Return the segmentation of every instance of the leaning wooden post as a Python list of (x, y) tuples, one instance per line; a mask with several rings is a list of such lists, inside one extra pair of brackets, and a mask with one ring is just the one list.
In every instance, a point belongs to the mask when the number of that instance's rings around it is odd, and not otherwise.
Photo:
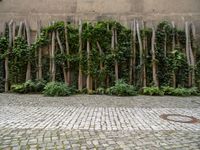
[(135, 84), (135, 73), (136, 67), (135, 69), (136, 61), (136, 22), (134, 19), (134, 21), (131, 25), (131, 54), (130, 61), (129, 76), (129, 84), (133, 84), (131, 83)]
[(137, 31), (137, 35), (139, 44), (139, 48), (140, 54), (139, 52), (140, 56), (140, 66), (142, 66), (143, 62), (142, 55), (143, 57), (143, 49), (141, 37), (140, 32), (139, 22), (137, 20), (136, 24), (137, 28), (136, 27)]
[[(69, 47), (68, 36), (67, 23), (65, 22), (64, 22), (65, 36), (65, 41), (66, 49), (66, 53), (69, 57), (70, 53)], [(67, 84), (71, 85), (69, 84), (71, 84), (70, 77), (71, 79), (70, 74), (71, 76), (70, 69), (70, 62), (71, 61), (67, 60), (67, 67), (66, 80)]]
[(141, 82), (143, 79), (142, 75), (143, 77), (143, 72), (142, 74), (143, 70), (142, 72), (143, 68), (142, 70), (143, 66), (143, 48), (141, 36), (140, 31), (139, 23), (137, 20), (136, 25), (137, 29), (136, 27), (137, 32), (137, 36), (139, 44), (139, 50), (140, 60), (139, 58), (140, 62), (140, 64), (141, 70), (140, 68), (141, 78), (142, 76)]
[(154, 86), (158, 87), (157, 71), (156, 59), (155, 46), (155, 40), (156, 36), (155, 29), (156, 28), (152, 27), (152, 39), (151, 44), (152, 58), (152, 66), (153, 78)]
[(83, 85), (83, 80), (82, 65), (82, 61), (81, 63), (82, 59), (82, 56), (83, 58), (82, 53), (82, 23), (80, 19), (79, 21), (79, 60), (80, 58), (79, 65), (79, 70), (78, 85), (78, 90), (81, 91), (82, 91)]
[[(60, 39), (58, 29), (56, 32), (56, 36), (60, 50), (61, 50), (61, 54), (64, 55), (65, 55), (64, 52), (64, 48), (63, 47)], [(67, 74), (65, 68), (65, 62), (62, 63), (62, 67), (64, 78), (65, 84), (69, 85), (67, 84), (69, 84), (67, 78)]]
[[(42, 49), (43, 48), (39, 47), (38, 52), (38, 79), (41, 80), (42, 80), (43, 76), (42, 78)], [(40, 38), (41, 30), (41, 21), (38, 21), (37, 24), (37, 38), (39, 39)]]
[[(28, 47), (30, 51), (31, 43), (31, 38), (30, 27), (27, 21), (25, 21), (26, 34)], [(26, 75), (26, 81), (31, 80), (31, 61), (29, 59), (31, 58), (28, 58), (27, 68)]]
[[(174, 51), (176, 46), (175, 37), (175, 28), (176, 30), (175, 24), (176, 23), (172, 22), (173, 33), (171, 34), (173, 34), (172, 45), (172, 51)], [(174, 69), (172, 73), (172, 79), (173, 77), (172, 81), (173, 79), (173, 87), (176, 88), (176, 74)]]
[[(117, 32), (115, 28), (112, 28), (112, 33), (111, 46), (111, 47), (113, 54), (116, 49), (117, 41)], [(118, 79), (118, 63), (116, 59), (115, 60), (115, 81), (119, 80)]]
[(88, 39), (87, 42), (87, 60), (88, 60), (87, 65), (88, 69), (87, 74), (88, 74), (87, 77), (87, 89), (90, 94), (91, 91), (91, 82), (90, 84), (91, 80), (90, 69), (91, 65), (90, 67), (90, 43)]
[(51, 55), (52, 59), (51, 57), (52, 61), (52, 66), (51, 73), (52, 79), (51, 77), (52, 82), (55, 82), (56, 76), (56, 72), (55, 57), (55, 38), (56, 34), (54, 30), (52, 33), (52, 42)]
[[(188, 22), (185, 22), (185, 28), (186, 42), (186, 54), (188, 66), (191, 67), (190, 51), (190, 35)], [(189, 79), (188, 84), (188, 86), (191, 87), (192, 83), (192, 76), (190, 71), (189, 74), (188, 81)]]
[[(118, 41), (117, 34), (117, 30), (115, 27), (114, 32), (114, 43), (115, 41), (114, 45), (114, 49), (117, 51), (118, 50), (117, 46), (118, 48)], [(115, 58), (115, 76), (116, 82), (119, 78), (119, 71), (118, 62)]]
[(17, 35), (19, 37), (21, 37), (22, 36), (22, 32), (24, 24), (21, 20), (19, 27), (19, 29)]
[[(103, 53), (103, 51), (98, 41), (96, 42), (97, 44), (97, 46), (99, 50), (100, 57), (102, 57)], [(103, 68), (103, 63), (101, 59), (100, 61), (100, 69), (102, 72)]]
[[(190, 27), (191, 27), (192, 37), (191, 39), (190, 37), (190, 51), (191, 63), (192, 71), (191, 75), (192, 77), (191, 84), (194, 88), (195, 84), (195, 55), (194, 55), (196, 52), (197, 45), (196, 44), (196, 30), (194, 24), (192, 23)], [(192, 40), (193, 42), (193, 48), (192, 45)]]
[(146, 27), (146, 22), (142, 22), (143, 36), (142, 44), (143, 46), (143, 66), (142, 64), (143, 68), (143, 74), (142, 72), (143, 78), (143, 87), (146, 87), (147, 85), (147, 80), (146, 65), (146, 53), (148, 49), (147, 38), (146, 33), (146, 29), (145, 31)]
[(12, 19), (9, 23), (9, 43), (8, 47), (9, 45), (8, 50), (8, 54), (6, 55), (5, 62), (5, 92), (8, 92), (9, 90), (9, 54), (12, 48), (12, 36), (13, 38), (12, 31), (12, 27), (13, 21)]
[(87, 75), (87, 85), (86, 83), (87, 87), (86, 85), (87, 89), (87, 90), (89, 94), (92, 93), (92, 88), (93, 90), (92, 85), (92, 78), (90, 70), (91, 68), (90, 69), (91, 65), (91, 58), (90, 54), (91, 56), (90, 43), (90, 39), (87, 39), (87, 68), (88, 66)]
[(12, 29), (13, 27), (12, 32), (13, 30), (12, 34), (13, 38), (12, 37), (13, 41), (13, 47), (15, 45), (15, 41), (16, 31), (16, 22), (13, 22), (13, 26)]

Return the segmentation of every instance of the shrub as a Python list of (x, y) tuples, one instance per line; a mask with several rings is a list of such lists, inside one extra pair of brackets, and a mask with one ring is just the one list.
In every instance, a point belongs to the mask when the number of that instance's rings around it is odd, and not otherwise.
[(163, 91), (158, 88), (160, 87), (156, 87), (152, 86), (153, 87), (144, 87), (143, 90), (143, 94), (146, 95), (154, 95), (163, 96), (164, 94), (164, 92)]
[(190, 96), (191, 94), (190, 90), (185, 88), (177, 88), (173, 90), (172, 95), (175, 96)]
[(25, 83), (12, 85), (11, 88), (12, 91), (18, 93), (31, 93), (38, 92), (42, 92), (45, 86), (46, 82), (43, 80), (39, 80), (34, 82), (30, 80), (26, 81)]
[(197, 87), (193, 87), (189, 89), (190, 94), (195, 96), (199, 96), (200, 95), (199, 91)]
[(173, 96), (188, 96), (195, 95), (199, 95), (199, 91), (197, 87), (193, 87), (191, 88), (176, 88), (172, 93)]
[(73, 94), (73, 92), (72, 88), (71, 88), (67, 85), (65, 83), (55, 82), (51, 82), (47, 84), (44, 88), (43, 94), (46, 96), (68, 96), (72, 94)]
[(37, 80), (35, 83), (35, 91), (38, 92), (42, 92), (43, 91), (46, 84), (46, 81), (44, 80)]
[(118, 80), (113, 87), (108, 88), (106, 91), (106, 93), (110, 95), (125, 96), (133, 96), (137, 95), (136, 88), (133, 86), (126, 83), (125, 82), (124, 80)]
[(35, 92), (35, 83), (30, 80), (26, 81), (25, 83), (12, 85), (11, 88), (12, 91), (18, 93), (24, 93)]
[(165, 87), (161, 87), (161, 89), (164, 93), (164, 95), (172, 95), (172, 94), (175, 89), (175, 88), (168, 86), (163, 86)]
[(105, 89), (101, 87), (100, 87), (96, 89), (96, 94), (101, 94), (102, 95), (106, 93)]
[(30, 80), (26, 81), (23, 85), (24, 85), (24, 91), (25, 93), (34, 92), (36, 91), (36, 87), (34, 82)]
[(18, 93), (25, 93), (25, 89), (24, 84), (16, 84), (11, 86), (11, 91)]

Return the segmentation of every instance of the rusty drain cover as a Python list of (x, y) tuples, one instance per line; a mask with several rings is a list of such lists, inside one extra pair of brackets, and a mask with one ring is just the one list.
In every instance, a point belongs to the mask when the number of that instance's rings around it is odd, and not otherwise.
[(200, 123), (200, 120), (192, 116), (189, 116), (177, 114), (163, 114), (159, 117), (165, 120), (170, 121), (182, 123), (192, 123), (190, 124)]

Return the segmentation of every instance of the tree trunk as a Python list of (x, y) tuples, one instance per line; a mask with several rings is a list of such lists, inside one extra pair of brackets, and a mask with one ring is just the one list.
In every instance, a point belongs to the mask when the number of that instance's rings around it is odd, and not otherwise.
[(19, 26), (18, 35), (16, 36), (21, 37), (22, 36), (22, 32), (24, 23), (21, 21)]
[(12, 34), (13, 38), (12, 37), (13, 40), (13, 47), (15, 45), (15, 41), (16, 31), (16, 22), (13, 22), (13, 30), (12, 28), (13, 34), (12, 32), (13, 36)]
[[(119, 61), (115, 60), (115, 76), (116, 82), (119, 78), (119, 71), (118, 62)], [(115, 28), (114, 33), (114, 40), (115, 42), (114, 46), (115, 50), (117, 50), (118, 44), (117, 35), (117, 31)]]
[[(98, 41), (97, 42), (97, 46), (99, 50), (100, 56), (101, 58), (103, 54), (103, 53), (102, 49)], [(100, 62), (100, 69), (102, 73), (103, 67), (103, 63), (101, 59)]]
[(167, 37), (166, 28), (164, 27), (165, 34), (164, 43), (164, 57), (167, 57)]
[(151, 44), (152, 58), (152, 66), (153, 78), (154, 86), (158, 87), (157, 70), (156, 60), (155, 47), (155, 40), (156, 36), (155, 35), (155, 30), (153, 26), (152, 28), (152, 39)]
[(91, 59), (90, 56), (91, 58), (90, 53), (91, 53), (90, 50), (90, 43), (88, 39), (87, 41), (87, 57), (88, 63), (87, 61), (88, 65), (87, 63), (88, 68), (87, 83), (87, 89), (88, 93), (92, 93), (92, 78), (90, 72), (91, 63)]
[[(112, 37), (111, 44), (111, 48), (114, 54), (114, 52), (116, 47), (115, 46), (117, 41), (116, 32), (114, 28), (112, 28)], [(115, 81), (119, 80), (118, 79), (118, 63), (116, 59), (115, 61)]]
[[(64, 52), (64, 48), (63, 47), (59, 36), (59, 32), (57, 30), (56, 35), (59, 47), (61, 51), (61, 54), (64, 55), (65, 55)], [(64, 78), (65, 84), (69, 85), (67, 77), (67, 74), (65, 68), (65, 62), (62, 63), (62, 67)]]
[(138, 21), (136, 22), (137, 30), (137, 35), (139, 44), (140, 58), (140, 66), (142, 66), (143, 62), (143, 58), (142, 60), (143, 55), (143, 51), (142, 42), (140, 34), (140, 30)]
[[(65, 21), (65, 36), (66, 48), (66, 52), (68, 56), (70, 53), (69, 47), (68, 36), (67, 24)], [(70, 67), (70, 63), (68, 59), (67, 61), (67, 74), (66, 75), (67, 79), (66, 79), (68, 84), (70, 85), (71, 84), (71, 80), (69, 79), (71, 79), (70, 75), (71, 75)]]
[[(172, 51), (174, 51), (176, 46), (175, 35), (175, 28), (176, 30), (175, 24), (176, 23), (172, 22), (173, 34), (172, 47)], [(172, 79), (173, 77), (172, 81), (173, 79), (173, 87), (176, 88), (176, 74), (174, 69), (172, 73)]]
[[(30, 27), (27, 21), (25, 21), (26, 34), (28, 47), (30, 51), (31, 42), (31, 38)], [(30, 58), (28, 58), (27, 68), (26, 75), (26, 81), (31, 80), (31, 65)]]
[[(189, 68), (191, 66), (190, 51), (191, 47), (190, 49), (190, 34), (189, 29), (188, 22), (185, 22), (185, 27), (186, 41), (186, 51), (187, 61)], [(189, 79), (188, 84), (188, 86), (191, 87), (192, 85), (192, 75), (190, 71), (189, 74), (188, 81)]]
[(139, 64), (141, 69), (140, 70), (140, 77), (141, 75), (140, 82), (142, 87), (143, 73), (143, 48), (142, 41), (141, 37), (140, 32), (139, 22), (137, 20), (136, 24), (137, 30), (137, 36), (139, 44), (139, 50), (140, 60), (139, 58), (140, 63), (141, 64)]
[(12, 39), (13, 37), (12, 32), (12, 28), (13, 20), (11, 20), (9, 24), (9, 42), (8, 53), (5, 59), (5, 92), (8, 92), (9, 90), (9, 54), (11, 50), (12, 46)]
[[(193, 83), (191, 83), (194, 88), (195, 85), (195, 63), (196, 65), (195, 59), (195, 55), (194, 55), (196, 52), (197, 45), (196, 44), (196, 32), (194, 24), (192, 22), (191, 26), (192, 38), (190, 38), (190, 55), (191, 59), (192, 73), (192, 81), (191, 82)], [(193, 44), (192, 42), (193, 40)]]
[(143, 87), (146, 87), (147, 85), (147, 81), (146, 77), (147, 79), (146, 75), (147, 77), (146, 72), (146, 53), (148, 49), (147, 45), (148, 47), (146, 32), (145, 31), (146, 27), (146, 23), (144, 21), (143, 24), (143, 37), (144, 35), (143, 40)]
[[(39, 48), (38, 51), (38, 79), (41, 80), (42, 80), (43, 76), (42, 78), (42, 48)], [(41, 22), (39, 22), (41, 21), (37, 22), (38, 30), (37, 28), (37, 33), (38, 37), (36, 38), (40, 38), (41, 30)]]
[(52, 82), (55, 82), (56, 76), (56, 71), (55, 58), (55, 35), (56, 37), (55, 33), (56, 35), (55, 31), (53, 31), (52, 36), (52, 47), (51, 51), (52, 61), (52, 67), (51, 72), (52, 70), (51, 74), (52, 78)]
[[(48, 46), (49, 56), (50, 60), (49, 58), (49, 70), (51, 80), (52, 78), (52, 44), (49, 44)], [(49, 35), (49, 38), (53, 39), (52, 38), (52, 33), (49, 33), (48, 37)], [(50, 23), (49, 21), (49, 28), (52, 24), (51, 21)]]
[[(106, 84), (107, 89), (108, 88), (110, 83), (109, 74), (107, 74), (106, 77), (106, 82), (105, 80)], [(109, 23), (107, 23), (107, 31), (110, 31)]]
[(130, 65), (129, 72), (130, 70), (129, 75), (129, 84), (133, 84), (131, 83), (135, 84), (135, 73), (136, 67), (135, 69), (136, 61), (136, 22), (135, 19), (132, 25), (131, 26), (131, 30), (132, 28), (131, 33), (131, 38), (132, 36), (131, 41), (131, 52)]
[(82, 59), (82, 56), (83, 58), (82, 53), (82, 23), (83, 22), (79, 21), (79, 59), (80, 57), (79, 66), (79, 72), (78, 83), (78, 87), (79, 91), (82, 91), (83, 85), (83, 78), (82, 67), (82, 63), (81, 65), (82, 61), (81, 63)]

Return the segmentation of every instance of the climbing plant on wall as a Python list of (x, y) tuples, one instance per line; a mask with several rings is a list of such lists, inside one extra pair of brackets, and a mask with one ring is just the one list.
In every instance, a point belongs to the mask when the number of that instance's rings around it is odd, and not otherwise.
[[(0, 37), (0, 53), (1, 57), (0, 62), (0, 76), (1, 80), (0, 85), (0, 89), (4, 88), (4, 81), (8, 81), (5, 85), (10, 87), (12, 85), (22, 83), (28, 80), (42, 80), (63, 82), (80, 90), (84, 90), (84, 87), (90, 94), (94, 90), (101, 88), (108, 88), (115, 85), (115, 82), (120, 79), (135, 86), (139, 89), (148, 86), (158, 86), (189, 87), (188, 81), (193, 81), (193, 78), (198, 83), (200, 77), (197, 68), (200, 66), (198, 60), (195, 66), (190, 56), (194, 53), (195, 59), (199, 58), (199, 53), (197, 53), (197, 46), (195, 37), (191, 26), (187, 26), (192, 30), (188, 30), (190, 37), (182, 30), (178, 30), (173, 23), (165, 22), (158, 24), (157, 28), (147, 27), (145, 22), (135, 21), (131, 23), (131, 28), (128, 28), (115, 21), (101, 21), (99, 22), (80, 22), (79, 25), (63, 22), (52, 22), (48, 27), (42, 27), (38, 23), (38, 29), (35, 40), (30, 43), (30, 28), (27, 22), (20, 22), (19, 26), (14, 26), (14, 22), (10, 22), (6, 30), (5, 34)], [(189, 43), (189, 49), (189, 57), (186, 50)], [(8, 62), (8, 67), (4, 66), (5, 62)], [(195, 71), (195, 79), (192, 71)]]

